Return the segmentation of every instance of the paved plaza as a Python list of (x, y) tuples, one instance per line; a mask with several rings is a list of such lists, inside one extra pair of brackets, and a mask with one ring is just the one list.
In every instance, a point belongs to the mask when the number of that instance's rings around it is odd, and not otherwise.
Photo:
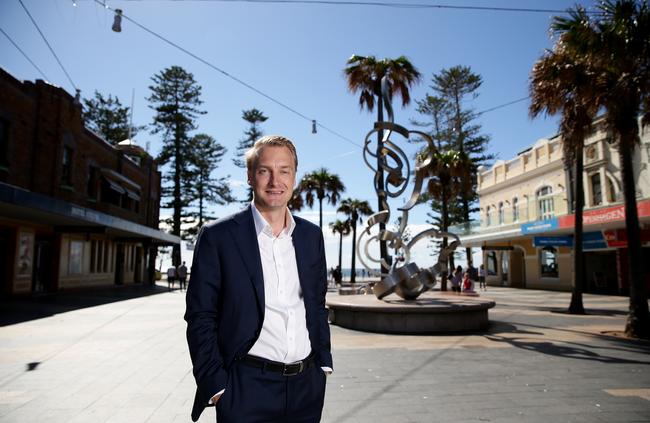
[[(489, 312), (491, 324), (487, 333), (422, 336), (385, 335), (357, 332), (333, 326), (332, 335), (335, 372), (328, 380), (323, 421), (332, 423), (471, 422), (650, 422), (650, 343), (630, 341), (617, 336), (624, 327), (628, 300), (623, 297), (584, 295), (587, 316), (567, 315), (570, 293), (491, 288), (481, 296), (494, 299), (498, 305)], [(184, 294), (161, 287), (153, 289), (145, 287), (115, 288), (74, 295), (62, 294), (0, 305), (0, 422), (68, 422), (77, 423), (188, 422), (195, 387), (184, 335)], [(207, 409), (200, 422), (215, 422), (214, 409)]]

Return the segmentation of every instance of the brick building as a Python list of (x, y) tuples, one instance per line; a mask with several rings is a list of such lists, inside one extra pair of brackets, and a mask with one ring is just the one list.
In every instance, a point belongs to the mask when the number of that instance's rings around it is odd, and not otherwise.
[(0, 68), (0, 295), (8, 296), (81, 287), (135, 283), (152, 280), (157, 246), (181, 243), (179, 238), (158, 230), (161, 176), (155, 161), (139, 147), (130, 144), (113, 146), (83, 126), (81, 107), (69, 93), (44, 81), (21, 82)]

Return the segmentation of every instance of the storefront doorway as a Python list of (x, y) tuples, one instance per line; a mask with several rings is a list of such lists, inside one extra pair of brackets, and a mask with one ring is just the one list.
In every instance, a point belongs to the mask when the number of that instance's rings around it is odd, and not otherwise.
[(585, 273), (585, 292), (597, 294), (619, 294), (618, 283), (618, 275), (616, 251), (591, 251), (584, 253)]

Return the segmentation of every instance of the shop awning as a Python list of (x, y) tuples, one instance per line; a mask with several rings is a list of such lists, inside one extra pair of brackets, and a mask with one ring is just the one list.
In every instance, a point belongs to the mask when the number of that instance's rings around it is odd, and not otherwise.
[(164, 245), (180, 244), (180, 238), (157, 229), (143, 225), (98, 211), (76, 205), (69, 202), (26, 190), (4, 183), (0, 183), (0, 216), (27, 222), (37, 222), (42, 225), (50, 225), (61, 228), (70, 227), (75, 228), (75, 232), (79, 232), (88, 227), (88, 232), (97, 232), (99, 228), (106, 233), (119, 237), (149, 241), (153, 244)]

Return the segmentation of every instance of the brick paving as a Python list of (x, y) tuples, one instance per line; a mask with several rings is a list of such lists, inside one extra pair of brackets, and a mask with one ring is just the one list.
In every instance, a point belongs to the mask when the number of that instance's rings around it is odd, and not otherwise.
[[(491, 324), (487, 333), (422, 336), (387, 335), (358, 332), (332, 326), (332, 335), (335, 372), (328, 380), (323, 423), (445, 422), (650, 422), (650, 343), (627, 340), (615, 335), (624, 328), (628, 300), (623, 297), (584, 295), (587, 316), (567, 315), (570, 293), (492, 288), (482, 296), (494, 299), (498, 305), (489, 312)], [(0, 422), (71, 422), (75, 423), (188, 422), (194, 387), (184, 333), (184, 295), (178, 291), (138, 287), (57, 295), (33, 300), (0, 304)], [(214, 411), (207, 409), (200, 422), (215, 422)]]

